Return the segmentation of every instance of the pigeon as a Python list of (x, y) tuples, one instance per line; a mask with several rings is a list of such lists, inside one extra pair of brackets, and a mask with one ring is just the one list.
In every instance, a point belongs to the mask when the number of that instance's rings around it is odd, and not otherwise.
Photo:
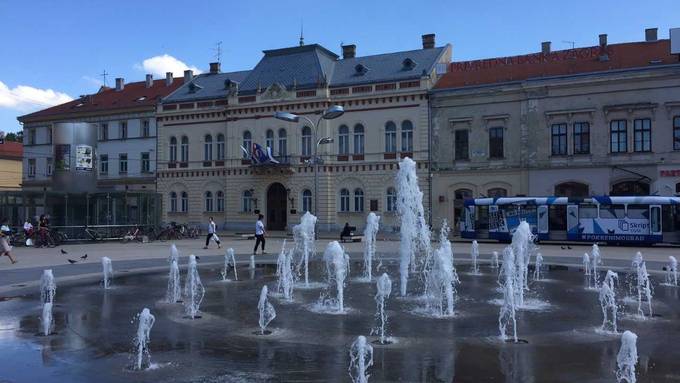
[(200, 259), (200, 257), (199, 256), (195, 256), (196, 260), (199, 261)]
[(88, 255), (86, 253), (85, 255), (80, 257), (80, 259), (87, 259)]
[(68, 252), (62, 249), (60, 249), (61, 254), (68, 254)]
[(571, 250), (573, 248), (571, 246), (567, 246), (567, 249)]
[(564, 250), (565, 248), (565, 246), (561, 246), (561, 249)]
[(76, 260), (68, 259), (68, 261), (70, 264), (74, 264), (78, 262)]

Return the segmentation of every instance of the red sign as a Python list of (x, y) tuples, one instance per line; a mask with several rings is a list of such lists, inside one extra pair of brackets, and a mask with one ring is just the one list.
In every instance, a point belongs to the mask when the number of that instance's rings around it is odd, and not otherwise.
[(680, 169), (675, 169), (673, 170), (661, 170), (660, 172), (660, 176), (663, 177), (680, 177)]

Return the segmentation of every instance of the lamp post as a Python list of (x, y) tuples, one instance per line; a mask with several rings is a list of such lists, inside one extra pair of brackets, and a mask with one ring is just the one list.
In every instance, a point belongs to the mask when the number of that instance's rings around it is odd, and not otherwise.
[(285, 112), (276, 112), (273, 116), (277, 119), (289, 122), (299, 122), (301, 118), (307, 121), (310, 125), (314, 126), (314, 134), (313, 138), (315, 143), (313, 156), (311, 162), (314, 167), (314, 204), (313, 208), (314, 214), (318, 216), (318, 166), (319, 162), (318, 153), (318, 149), (319, 145), (332, 143), (334, 138), (328, 137), (318, 138), (318, 130), (321, 120), (329, 120), (337, 118), (344, 114), (344, 107), (337, 105), (332, 105), (322, 113), (316, 123), (306, 116)]

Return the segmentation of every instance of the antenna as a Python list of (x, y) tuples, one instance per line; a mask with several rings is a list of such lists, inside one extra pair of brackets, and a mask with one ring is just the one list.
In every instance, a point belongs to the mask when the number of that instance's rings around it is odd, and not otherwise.
[(300, 46), (304, 46), (304, 40), (303, 31), (304, 23), (303, 25), (303, 21), (301, 18), (301, 22), (300, 37), (299, 44)]
[(221, 49), (222, 41), (220, 41), (216, 43), (216, 48), (214, 48), (214, 49), (216, 53), (215, 55), (217, 62), (221, 62), (221, 53), (222, 53)]
[(101, 72), (100, 76), (103, 77), (103, 84), (106, 88), (107, 84), (106, 76), (110, 74), (108, 73), (107, 73), (105, 69), (104, 69), (102, 73)]
[(571, 44), (571, 49), (574, 49), (575, 47), (575, 42), (573, 41), (563, 40), (562, 42), (567, 44)]

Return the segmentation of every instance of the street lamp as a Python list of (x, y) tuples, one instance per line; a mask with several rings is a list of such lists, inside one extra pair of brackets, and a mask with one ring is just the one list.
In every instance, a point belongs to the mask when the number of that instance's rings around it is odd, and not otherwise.
[(274, 114), (274, 118), (289, 122), (299, 122), (301, 118), (307, 121), (309, 124), (314, 126), (314, 140), (315, 144), (313, 157), (311, 162), (314, 166), (314, 205), (313, 210), (315, 215), (318, 215), (318, 166), (319, 162), (318, 153), (318, 145), (329, 144), (333, 142), (333, 138), (329, 137), (324, 137), (318, 140), (318, 130), (321, 120), (331, 120), (339, 117), (344, 114), (344, 107), (337, 105), (332, 105), (323, 112), (315, 124), (311, 119), (303, 115), (299, 115), (287, 112), (277, 112)]

